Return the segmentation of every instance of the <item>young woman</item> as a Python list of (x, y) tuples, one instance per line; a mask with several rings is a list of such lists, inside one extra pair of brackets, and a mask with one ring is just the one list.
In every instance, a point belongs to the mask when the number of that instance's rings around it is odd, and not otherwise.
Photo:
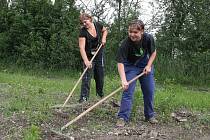
[(154, 116), (154, 109), (153, 105), (154, 97), (154, 91), (155, 85), (153, 75), (154, 74), (153, 69), (153, 61), (155, 60), (156, 54), (154, 39), (151, 35), (144, 32), (144, 23), (140, 20), (134, 20), (129, 24), (128, 31), (128, 37), (123, 40), (117, 54), (117, 61), (118, 71), (122, 82), (122, 86), (124, 90), (122, 96), (120, 109), (118, 113), (118, 120), (116, 125), (119, 127), (123, 126), (129, 121), (132, 105), (133, 100), (133, 96), (135, 89), (136, 85), (136, 81), (135, 81), (128, 85), (128, 81), (132, 79), (138, 75), (143, 72), (145, 73), (139, 80), (143, 94), (144, 106), (144, 111), (145, 119), (151, 123), (158, 123)]
[(100, 45), (101, 44), (102, 44), (104, 48), (106, 42), (107, 32), (106, 28), (104, 26), (97, 22), (93, 22), (93, 18), (89, 15), (83, 12), (80, 16), (80, 21), (83, 26), (80, 31), (79, 38), (79, 43), (80, 53), (83, 60), (83, 68), (84, 70), (87, 66), (89, 68), (85, 74), (82, 79), (81, 92), (79, 101), (80, 103), (87, 100), (89, 96), (90, 88), (91, 74), (93, 70), (94, 74), (94, 78), (96, 83), (96, 94), (101, 97), (103, 97), (104, 93), (103, 94), (104, 74), (104, 63), (103, 52), (103, 48), (101, 48), (97, 55), (92, 63), (92, 65), (90, 61), (96, 51)]

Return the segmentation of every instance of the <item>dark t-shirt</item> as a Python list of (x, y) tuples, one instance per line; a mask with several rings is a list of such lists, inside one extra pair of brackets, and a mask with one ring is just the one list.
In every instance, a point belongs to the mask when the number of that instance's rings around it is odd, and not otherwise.
[(97, 49), (98, 45), (99, 43), (100, 45), (102, 34), (103, 25), (97, 22), (95, 22), (94, 24), (96, 31), (97, 35), (98, 36), (94, 37), (89, 33), (85, 27), (82, 27), (80, 31), (79, 37), (85, 37), (86, 40), (85, 45), (85, 50), (88, 57), (92, 57), (93, 55), (92, 56), (91, 51)]
[(126, 61), (127, 61), (133, 64), (137, 62), (135, 61), (138, 61), (146, 55), (150, 55), (156, 50), (153, 36), (147, 33), (144, 33), (143, 35), (143, 39), (141, 39), (141, 41), (137, 43), (134, 42), (128, 37), (122, 41), (121, 45), (118, 50), (116, 59), (118, 63), (122, 63)]

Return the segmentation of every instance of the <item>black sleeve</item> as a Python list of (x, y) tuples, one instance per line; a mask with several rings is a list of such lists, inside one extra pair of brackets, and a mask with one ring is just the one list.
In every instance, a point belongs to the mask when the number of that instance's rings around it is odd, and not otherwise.
[(82, 28), (80, 31), (79, 37), (86, 37), (86, 32), (85, 28)]
[(153, 36), (149, 34), (148, 37), (149, 37), (148, 42), (148, 48), (150, 56), (153, 52), (155, 52), (156, 49), (155, 44), (154, 37)]
[(126, 59), (127, 61), (128, 49), (127, 51), (128, 46), (127, 48), (126, 43), (127, 42), (123, 41), (118, 49), (117, 53), (116, 58), (117, 63), (123, 63)]

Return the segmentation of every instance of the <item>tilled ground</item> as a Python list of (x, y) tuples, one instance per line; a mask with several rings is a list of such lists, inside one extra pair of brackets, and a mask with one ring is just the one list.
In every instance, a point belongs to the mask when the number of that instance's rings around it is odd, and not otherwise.
[[(71, 111), (63, 111), (63, 113), (58, 113), (55, 109), (54, 117), (53, 121), (43, 126), (43, 139), (55, 139), (53, 140), (62, 139), (83, 139), (116, 140), (128, 140), (126, 139), (137, 140), (139, 139), (144, 140), (152, 139), (159, 140), (170, 139), (175, 140), (179, 139), (190, 140), (196, 139), (197, 140), (202, 139), (200, 140), (210, 139), (210, 130), (209, 126), (202, 125), (197, 122), (197, 118), (196, 114), (194, 114), (185, 110), (180, 110), (173, 113), (170, 120), (169, 118), (168, 123), (161, 121), (157, 124), (153, 125), (147, 122), (141, 117), (133, 122), (132, 121), (123, 128), (115, 128), (116, 117), (116, 113), (118, 109), (113, 107), (110, 103), (107, 102), (103, 104), (102, 103), (101, 108), (111, 111), (110, 117), (106, 118), (99, 116), (93, 112), (88, 114), (76, 122), (71, 126), (67, 129), (61, 132), (59, 129), (68, 122), (74, 118), (70, 114), (74, 114), (78, 115), (85, 110), (90, 106), (89, 104), (83, 105), (75, 105)], [(144, 114), (140, 112), (141, 116)]]
[[(71, 120), (90, 107), (92, 103), (78, 104), (74, 104), (68, 107), (63, 109), (60, 113), (57, 108), (49, 108), (50, 113), (51, 111), (51, 116), (48, 121), (37, 122), (37, 123), (41, 129), (41, 135), (42, 139), (46, 140), (75, 139), (112, 140), (128, 140), (126, 139), (135, 140), (170, 140), (175, 140), (179, 139), (188, 140), (210, 140), (210, 129), (209, 125), (199, 122), (199, 118), (201, 114), (192, 113), (186, 110), (181, 109), (172, 113), (168, 120), (158, 117), (159, 123), (154, 125), (148, 124), (150, 123), (144, 121), (142, 109), (136, 112), (135, 119), (130, 121), (124, 128), (115, 128), (116, 119), (116, 115), (119, 108), (113, 102), (107, 101), (96, 108), (90, 112), (73, 124), (61, 133), (60, 128), (66, 124)], [(4, 109), (1, 105), (0, 108), (0, 140), (4, 140), (13, 139), (19, 140), (23, 139), (24, 130), (28, 129), (31, 125), (31, 123), (27, 116), (25, 112), (14, 113), (8, 117), (7, 117), (2, 113)], [(2, 101), (9, 97), (0, 90), (0, 100)]]

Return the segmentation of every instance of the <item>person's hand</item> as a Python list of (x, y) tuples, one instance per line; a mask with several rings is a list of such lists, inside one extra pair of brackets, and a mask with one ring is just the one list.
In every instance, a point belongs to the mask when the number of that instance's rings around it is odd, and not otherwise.
[(102, 40), (102, 46), (105, 47), (106, 41), (107, 40)]
[(151, 66), (149, 66), (147, 65), (144, 69), (143, 71), (146, 75), (150, 73), (151, 71)]
[(122, 81), (122, 84), (121, 82), (123, 90), (127, 90), (129, 85), (127, 81)]
[(84, 62), (87, 68), (88, 67), (89, 69), (92, 68), (92, 63), (91, 62), (87, 60), (87, 61)]

